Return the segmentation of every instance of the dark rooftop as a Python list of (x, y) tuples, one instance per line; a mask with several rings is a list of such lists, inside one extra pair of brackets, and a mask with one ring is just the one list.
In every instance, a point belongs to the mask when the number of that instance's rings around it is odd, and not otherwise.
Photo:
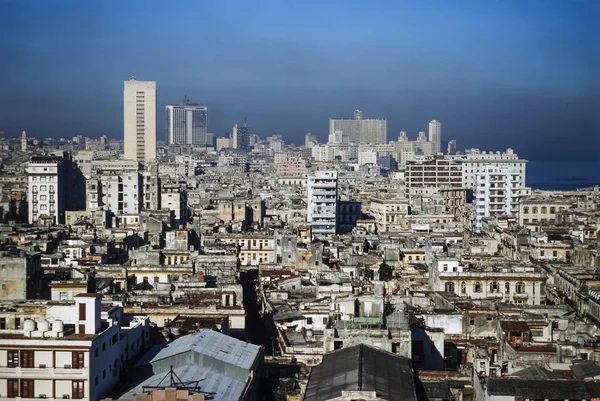
[(324, 355), (322, 363), (312, 369), (306, 389), (305, 401), (316, 401), (327, 400), (341, 396), (342, 391), (375, 391), (380, 398), (391, 401), (400, 400), (405, 401), (416, 400), (415, 388), (411, 364), (409, 359), (362, 344), (355, 346), (335, 351)]

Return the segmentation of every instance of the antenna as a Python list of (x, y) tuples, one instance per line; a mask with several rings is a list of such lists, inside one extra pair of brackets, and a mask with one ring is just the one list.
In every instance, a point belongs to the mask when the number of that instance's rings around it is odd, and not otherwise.
[(247, 126), (247, 119), (245, 115), (244, 120), (244, 126)]

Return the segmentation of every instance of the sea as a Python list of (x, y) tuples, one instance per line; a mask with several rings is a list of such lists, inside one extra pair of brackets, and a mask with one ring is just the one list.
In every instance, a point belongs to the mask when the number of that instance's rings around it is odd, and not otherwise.
[(527, 163), (526, 172), (526, 185), (532, 189), (551, 190), (571, 190), (596, 186), (600, 186), (600, 160), (596, 161), (573, 161), (565, 162), (539, 161), (531, 160)]

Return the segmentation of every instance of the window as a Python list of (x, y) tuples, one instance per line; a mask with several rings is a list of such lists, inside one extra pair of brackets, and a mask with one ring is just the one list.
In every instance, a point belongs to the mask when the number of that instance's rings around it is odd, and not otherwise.
[(540, 251), (540, 255), (541, 257), (545, 256), (545, 251), (541, 250), (543, 251)]
[(445, 291), (448, 292), (454, 292), (455, 290), (455, 288), (454, 283), (449, 282), (451, 283), (445, 283)]
[(470, 318), (472, 319), (470, 319), (470, 324), (471, 326), (475, 325), (475, 319)]
[(557, 257), (558, 255), (557, 251), (555, 251), (557, 250), (553, 251), (553, 257)]
[(1, 330), (5, 330), (6, 328), (6, 319), (7, 318), (4, 317), (0, 318), (0, 328)]
[(482, 287), (480, 282), (475, 282), (474, 285), (474, 292), (477, 293), (481, 293), (482, 291)]
[(466, 294), (466, 284), (463, 280), (463, 282), (461, 282), (461, 294)]
[(98, 357), (99, 353), (98, 348), (95, 348), (95, 357)]
[(105, 351), (106, 351), (106, 342), (103, 342), (102, 346), (102, 350)]
[(34, 398), (34, 380), (32, 379), (21, 379), (21, 397), (24, 398)]
[(326, 325), (328, 320), (328, 318), (327, 317), (323, 317), (323, 325)]
[(443, 264), (443, 271), (446, 272), (448, 271), (448, 264)]
[(95, 376), (95, 384), (98, 385), (99, 381), (99, 380), (98, 376)]
[(82, 303), (80, 303), (79, 306), (79, 320), (86, 320), (86, 304)]
[(491, 283), (490, 284), (490, 292), (494, 293), (499, 291), (499, 283), (497, 282), (493, 282)]
[(10, 398), (14, 398), (19, 397), (19, 380), (17, 379), (7, 379), (7, 397)]
[(20, 328), (21, 319), (18, 317), (16, 317), (15, 320), (15, 329), (19, 330)]
[(82, 380), (73, 380), (72, 383), (72, 398), (75, 399), (83, 399), (84, 397), (84, 381)]
[(34, 368), (34, 351), (29, 350), (25, 351), (21, 351), (21, 359), (22, 363), (21, 367), (26, 368)]
[(525, 283), (523, 282), (517, 282), (515, 286), (515, 292), (520, 294), (525, 293)]
[(47, 210), (47, 205), (45, 204), (41, 204), (40, 206), (40, 210)]
[(505, 293), (508, 293), (506, 294), (510, 293), (510, 284), (509, 282), (505, 282)]
[(102, 375), (103, 380), (105, 377), (106, 379), (106, 369), (104, 369)]
[(47, 186), (45, 185), (40, 185), (40, 191), (45, 191), (47, 190)]
[(75, 369), (80, 369), (84, 368), (84, 353), (82, 352), (72, 352), (72, 368)]
[(8, 358), (7, 361), (7, 367), (19, 367), (19, 351), (15, 350), (9, 350), (7, 353)]
[(310, 317), (307, 318), (307, 323), (308, 325), (312, 325), (313, 323), (313, 319)]

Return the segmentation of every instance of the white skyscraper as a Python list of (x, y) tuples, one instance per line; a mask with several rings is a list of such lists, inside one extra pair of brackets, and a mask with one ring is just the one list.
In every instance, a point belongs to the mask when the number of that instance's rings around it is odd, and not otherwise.
[(433, 153), (437, 153), (441, 152), (441, 144), (442, 130), (441, 123), (436, 120), (434, 120), (429, 123), (429, 141), (433, 143)]
[(203, 146), (207, 144), (207, 107), (185, 102), (183, 105), (170, 105), (166, 106), (166, 119), (168, 139), (169, 144)]
[(134, 77), (129, 80), (124, 82), (124, 153), (125, 159), (137, 161), (141, 163), (148, 163), (156, 158), (156, 82), (152, 81), (137, 81)]
[(308, 184), (308, 201), (307, 220), (311, 227), (312, 237), (316, 239), (323, 239), (331, 237), (336, 233), (337, 225), (338, 185), (338, 176), (337, 171), (317, 171), (313, 176), (309, 177)]

